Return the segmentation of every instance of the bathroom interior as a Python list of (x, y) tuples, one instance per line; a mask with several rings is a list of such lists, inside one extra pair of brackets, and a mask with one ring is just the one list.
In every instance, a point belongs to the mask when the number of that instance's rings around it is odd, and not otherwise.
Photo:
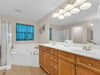
[(22, 0), (0, 0), (0, 75), (90, 75), (100, 75), (100, 34), (99, 36), (100, 28), (100, 1), (98, 0), (42, 0), (44, 1), (38, 0), (26, 0), (28, 1)]

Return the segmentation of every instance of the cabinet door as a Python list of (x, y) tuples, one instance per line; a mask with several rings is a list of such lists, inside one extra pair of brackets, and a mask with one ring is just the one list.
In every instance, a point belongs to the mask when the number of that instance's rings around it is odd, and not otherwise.
[(79, 67), (76, 67), (76, 75), (100, 75), (86, 68), (81, 67), (77, 66)]
[(73, 64), (63, 59), (59, 59), (59, 63), (58, 68), (59, 66), (58, 71), (58, 75), (75, 75), (75, 68)]
[(39, 53), (39, 63), (41, 67), (44, 67), (44, 53), (45, 52), (41, 51)]
[(50, 72), (50, 54), (45, 52), (44, 55), (44, 68), (49, 75)]

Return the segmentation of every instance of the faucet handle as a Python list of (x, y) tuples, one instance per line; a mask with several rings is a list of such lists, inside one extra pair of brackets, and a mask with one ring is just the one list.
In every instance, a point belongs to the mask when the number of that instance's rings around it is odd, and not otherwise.
[(83, 46), (83, 50), (87, 50), (87, 47), (85, 46)]

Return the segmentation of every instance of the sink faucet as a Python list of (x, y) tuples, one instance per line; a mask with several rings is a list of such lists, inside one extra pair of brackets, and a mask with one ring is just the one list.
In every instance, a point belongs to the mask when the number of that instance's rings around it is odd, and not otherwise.
[(83, 50), (89, 51), (93, 49), (89, 46), (90, 47), (84, 46), (83, 45)]
[(83, 50), (90, 51), (92, 50), (93, 44), (91, 43), (86, 44), (84, 47), (83, 45)]

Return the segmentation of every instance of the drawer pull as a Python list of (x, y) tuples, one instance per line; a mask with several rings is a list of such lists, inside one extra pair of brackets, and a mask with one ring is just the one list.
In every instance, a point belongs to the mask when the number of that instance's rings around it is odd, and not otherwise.
[(50, 65), (53, 66), (53, 64)]
[(71, 66), (74, 67), (74, 65)]
[(92, 66), (92, 64), (88, 64), (88, 66)]
[(53, 64), (51, 64), (51, 66), (56, 66)]
[(78, 66), (76, 66), (76, 69), (78, 69)]

